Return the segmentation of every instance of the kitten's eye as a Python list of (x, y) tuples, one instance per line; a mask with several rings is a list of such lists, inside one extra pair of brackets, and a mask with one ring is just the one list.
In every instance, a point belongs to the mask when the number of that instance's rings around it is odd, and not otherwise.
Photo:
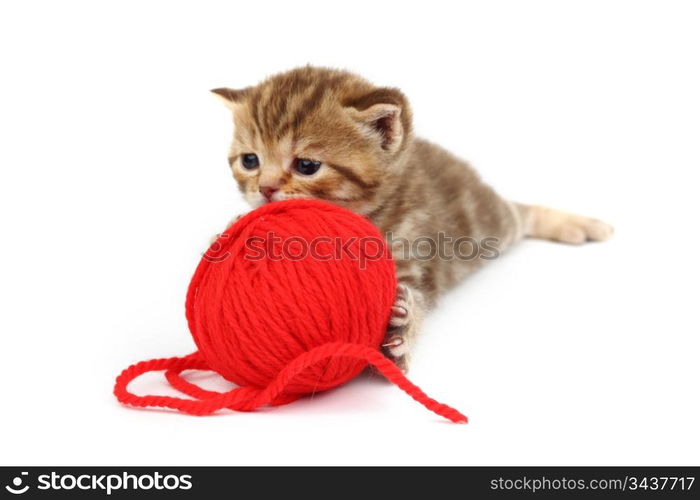
[(256, 154), (244, 154), (242, 157), (242, 166), (246, 169), (252, 170), (259, 167), (259, 160)]
[(312, 160), (304, 159), (297, 159), (294, 166), (295, 170), (303, 175), (311, 175), (317, 172), (320, 168), (322, 164), (321, 162)]

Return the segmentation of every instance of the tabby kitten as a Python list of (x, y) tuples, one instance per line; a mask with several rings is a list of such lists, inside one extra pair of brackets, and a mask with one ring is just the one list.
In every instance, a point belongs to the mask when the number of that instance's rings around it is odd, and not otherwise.
[[(592, 240), (606, 240), (612, 233), (612, 227), (600, 221), (543, 207), (514, 203), (498, 196), (468, 164), (436, 145), (413, 136), (411, 107), (399, 89), (376, 86), (350, 72), (307, 66), (270, 77), (258, 85), (238, 90), (222, 88), (212, 90), (232, 110), (235, 128), (229, 155), (230, 167), (244, 197), (255, 208), (265, 203), (294, 198), (312, 198), (326, 200), (366, 216), (386, 234), (390, 234), (399, 282), (396, 301), (383, 348), (404, 370), (408, 365), (408, 356), (425, 311), (433, 306), (439, 295), (485, 261), (485, 247), (498, 252), (524, 237), (540, 238), (574, 244)], [(413, 243), (421, 239), (426, 242), (449, 238), (455, 240), (466, 236), (476, 245), (478, 257), (469, 259), (416, 256)]]

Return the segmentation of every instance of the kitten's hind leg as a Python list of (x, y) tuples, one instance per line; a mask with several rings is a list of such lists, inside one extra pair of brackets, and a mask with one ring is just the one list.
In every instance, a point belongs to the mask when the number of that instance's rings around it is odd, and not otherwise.
[(382, 347), (385, 354), (391, 359), (406, 373), (410, 359), (410, 351), (414, 344), (422, 321), (424, 305), (422, 295), (419, 291), (409, 285), (399, 283), (397, 290), (397, 296), (393, 307), (388, 329)]
[(604, 241), (610, 238), (614, 232), (612, 226), (598, 219), (572, 214), (546, 207), (525, 205), (516, 203), (515, 205), (521, 218), (525, 237), (545, 239), (572, 244), (579, 244), (589, 241)]

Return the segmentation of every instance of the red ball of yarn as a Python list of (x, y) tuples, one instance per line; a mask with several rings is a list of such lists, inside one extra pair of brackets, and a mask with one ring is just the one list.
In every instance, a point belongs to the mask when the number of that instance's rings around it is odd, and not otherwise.
[[(190, 329), (199, 351), (211, 368), (239, 386), (264, 388), (274, 380), (283, 368), (303, 353), (329, 342), (353, 343), (378, 348), (384, 336), (396, 290), (394, 264), (377, 229), (365, 219), (333, 205), (306, 201), (293, 201), (269, 205), (242, 218), (219, 239), (218, 248), (203, 260), (191, 283), (187, 310)], [(285, 394), (306, 394), (335, 387), (356, 376), (367, 365), (360, 360), (344, 357), (336, 357), (309, 367), (290, 381), (285, 390)]]
[[(128, 367), (117, 379), (114, 393), (121, 402), (135, 406), (161, 406), (201, 415), (225, 408), (246, 411), (268, 404), (285, 404), (305, 395), (333, 388), (357, 376), (369, 363), (428, 408), (454, 421), (467, 421), (465, 417), (455, 410), (429, 398), (406, 378), (392, 362), (380, 353), (380, 345), (385, 335), (396, 291), (395, 267), (381, 234), (367, 219), (335, 205), (313, 200), (290, 200), (265, 205), (241, 218), (222, 234), (203, 257), (193, 277), (187, 294), (186, 311), (189, 328), (199, 351), (188, 356), (145, 361)], [(196, 399), (186, 399), (163, 396), (136, 396), (128, 391), (127, 384), (141, 373), (167, 369), (166, 377), (174, 387)], [(225, 393), (204, 390), (181, 377), (180, 372), (190, 369), (214, 370), (239, 387)]]

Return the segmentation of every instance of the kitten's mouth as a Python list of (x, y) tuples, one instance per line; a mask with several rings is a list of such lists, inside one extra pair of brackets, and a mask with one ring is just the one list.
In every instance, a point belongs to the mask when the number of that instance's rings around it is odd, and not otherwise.
[(265, 203), (267, 203), (292, 199), (308, 199), (313, 197), (301, 194), (287, 194), (289, 193), (276, 192), (269, 198), (265, 199)]
[(259, 207), (271, 203), (292, 199), (313, 199), (313, 197), (307, 195), (301, 194), (290, 194), (277, 191), (269, 196), (257, 196), (254, 202), (254, 206)]

